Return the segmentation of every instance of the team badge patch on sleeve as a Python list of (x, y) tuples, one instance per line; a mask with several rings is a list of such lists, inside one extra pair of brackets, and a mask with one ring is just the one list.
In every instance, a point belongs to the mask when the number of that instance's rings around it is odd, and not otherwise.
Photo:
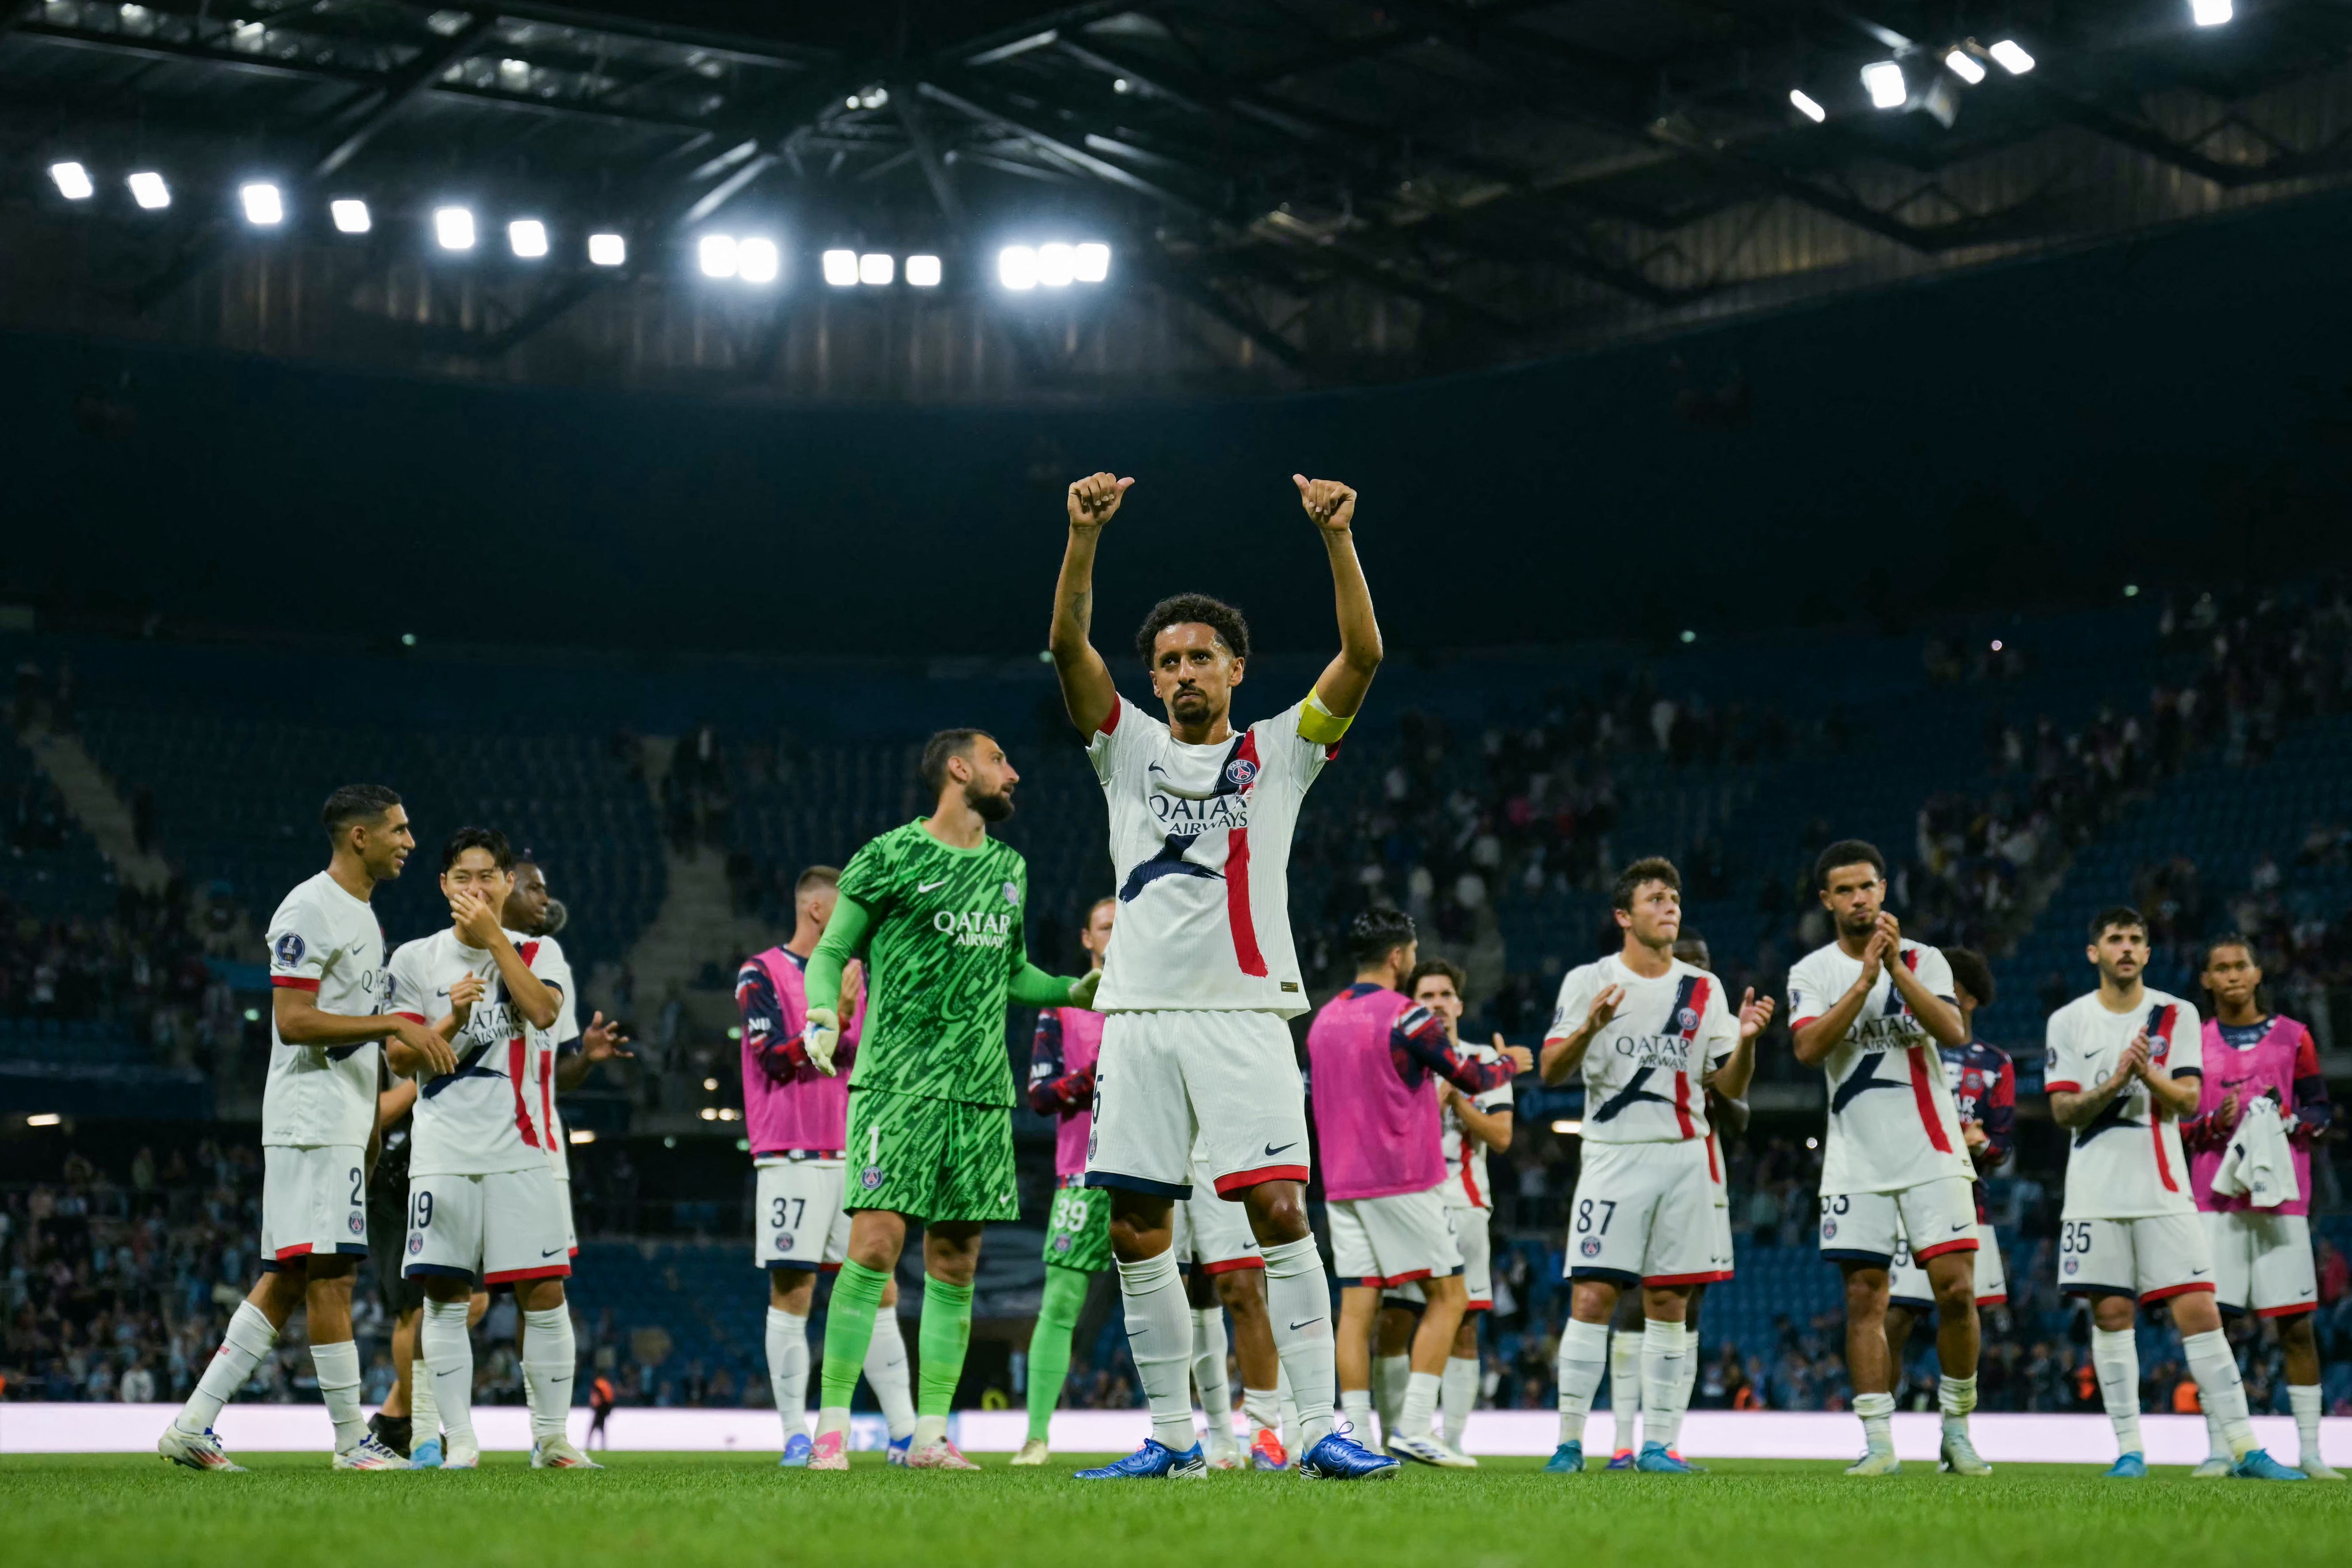
[(307, 948), (302, 937), (298, 932), (287, 931), (278, 938), (274, 951), (278, 963), (283, 966), (292, 967), (299, 964), (306, 953)]

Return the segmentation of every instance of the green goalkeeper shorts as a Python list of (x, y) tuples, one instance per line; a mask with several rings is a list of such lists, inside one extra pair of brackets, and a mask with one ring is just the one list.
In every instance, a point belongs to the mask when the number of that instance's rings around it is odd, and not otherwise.
[(1004, 1223), (1018, 1219), (1011, 1109), (853, 1087), (848, 1098), (845, 1209), (888, 1210), (930, 1223), (955, 1222)]
[(1045, 1264), (1087, 1273), (1108, 1270), (1114, 1264), (1109, 1230), (1110, 1192), (1067, 1185), (1055, 1190), (1043, 1255)]

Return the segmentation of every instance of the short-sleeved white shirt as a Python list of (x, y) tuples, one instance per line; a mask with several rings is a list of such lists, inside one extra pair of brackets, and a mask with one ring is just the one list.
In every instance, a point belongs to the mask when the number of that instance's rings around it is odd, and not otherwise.
[(531, 965), (534, 973), (559, 992), (559, 1015), (551, 1029), (542, 1031), (526, 1023), (527, 1037), (533, 1051), (541, 1056), (540, 1067), (550, 1090), (547, 1104), (549, 1141), (547, 1152), (551, 1167), (559, 1180), (569, 1180), (567, 1134), (553, 1092), (555, 1065), (562, 1048), (580, 1039), (572, 972), (565, 953), (554, 936), (534, 938), (541, 948)]
[(1107, 726), (1090, 738), (1087, 752), (1106, 793), (1119, 909), (1095, 1005), (1098, 1011), (1254, 1010), (1291, 1017), (1309, 1010), (1296, 957), (1287, 909), (1287, 865), (1300, 803), (1335, 749), (1306, 739), (1297, 732), (1304, 702), (1217, 743), (1195, 745), (1177, 742), (1166, 724), (1121, 697)]
[[(1830, 1105), (1820, 1193), (1825, 1195), (1901, 1191), (1945, 1177), (1974, 1178), (1937, 1044), (1909, 1009), (1883, 968), (1850, 1029), (1823, 1059)], [(1789, 973), (1790, 1027), (1800, 1028), (1835, 1005), (1860, 976), (1864, 963), (1832, 942), (1801, 959)], [(1899, 956), (1932, 994), (1949, 1000), (1954, 989), (1948, 964), (1937, 948), (1905, 940)]]
[[(271, 919), (268, 936), (271, 985), (313, 992), (320, 1011), (343, 1016), (373, 1016), (389, 1009), (383, 930), (370, 903), (349, 893), (324, 870), (292, 889)], [(263, 1142), (266, 1146), (362, 1146), (374, 1131), (381, 1046), (376, 1040), (331, 1047), (288, 1044), (278, 1035), (273, 1010), (271, 1055), (265, 1086)]]
[(1616, 953), (1570, 971), (1562, 982), (1548, 1040), (1566, 1037), (1582, 1025), (1597, 994), (1609, 985), (1625, 988), (1614, 1016), (1591, 1041), (1581, 1060), (1586, 1096), (1581, 1135), (1587, 1142), (1618, 1143), (1675, 1142), (1705, 1137), (1708, 1131), (1703, 1080), (1707, 1068), (1731, 1055), (1738, 1045), (1738, 1022), (1724, 1001), (1722, 982), (1709, 973), (1675, 959), (1664, 974), (1654, 978), (1636, 974)]
[[(1447, 1176), (1440, 1190), (1450, 1207), (1486, 1209), (1492, 1207), (1491, 1189), (1488, 1184), (1486, 1145), (1469, 1135), (1452, 1100), (1446, 1100), (1443, 1113), (1441, 1133)], [(1516, 1101), (1512, 1087), (1507, 1084), (1469, 1097), (1473, 1106), (1482, 1113), (1511, 1109)], [(1455, 1050), (1464, 1058), (1490, 1064), (1503, 1058), (1494, 1046), (1456, 1040)]]
[[(2148, 1086), (2134, 1079), (2089, 1125), (2074, 1131), (2067, 1164), (2063, 1217), (2121, 1219), (2196, 1212), (2188, 1167), (2176, 1121), (2158, 1115)], [(2045, 1089), (2053, 1092), (2091, 1090), (2113, 1075), (2123, 1050), (2142, 1028), (2148, 1033), (2152, 1060), (2176, 1077), (2201, 1075), (2201, 1022), (2193, 1005), (2147, 987), (2138, 1006), (2125, 1015), (2109, 1011), (2095, 991), (2068, 1003), (2049, 1016), (2046, 1034)]]
[[(553, 1091), (541, 1052), (532, 1047), (526, 1020), (514, 1011), (492, 953), (460, 943), (453, 930), (404, 943), (392, 957), (394, 1009), (434, 1024), (451, 1013), (450, 988), (469, 973), (483, 979), (487, 989), (451, 1043), (458, 1063), (456, 1073), (423, 1080), (415, 1105), (411, 1174), (496, 1174), (545, 1163)], [(546, 942), (509, 931), (508, 936), (534, 974), (551, 984)]]

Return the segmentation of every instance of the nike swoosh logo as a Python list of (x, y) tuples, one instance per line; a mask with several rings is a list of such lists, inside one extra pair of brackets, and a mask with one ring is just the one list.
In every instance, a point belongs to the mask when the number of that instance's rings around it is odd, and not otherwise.
[(1952, 1233), (1957, 1234), (1971, 1228), (1969, 1224), (1958, 1224), (1951, 1227)]
[(935, 881), (925, 883), (919, 883), (917, 889), (918, 894), (929, 892), (946, 885), (947, 879), (943, 879)]
[(1311, 1318), (1307, 1320), (1292, 1321), (1289, 1326), (1294, 1331), (1324, 1321), (1319, 1318)]
[(543, 1259), (554, 1257), (562, 1253), (566, 1249), (559, 1247), (555, 1249), (543, 1250), (541, 1256)]
[(1279, 1146), (1270, 1145), (1265, 1146), (1264, 1152), (1265, 1157), (1273, 1157), (1295, 1146), (1297, 1140)]
[(2201, 1276), (2210, 1271), (2205, 1268), (2199, 1268), (2191, 1271), (2192, 1278)]

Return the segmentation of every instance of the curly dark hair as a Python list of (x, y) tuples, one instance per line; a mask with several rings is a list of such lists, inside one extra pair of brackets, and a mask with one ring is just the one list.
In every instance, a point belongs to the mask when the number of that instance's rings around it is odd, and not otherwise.
[(1157, 636), (1170, 626), (1197, 622), (1208, 626), (1236, 658), (1246, 658), (1250, 650), (1248, 625), (1239, 609), (1206, 595), (1185, 593), (1166, 597), (1150, 609), (1136, 636), (1137, 655), (1149, 667), (1152, 662)]
[(1355, 916), (1349, 931), (1349, 947), (1351, 958), (1360, 967), (1381, 961), (1391, 951), (1417, 942), (1417, 928), (1410, 916), (1392, 908), (1375, 907)]

